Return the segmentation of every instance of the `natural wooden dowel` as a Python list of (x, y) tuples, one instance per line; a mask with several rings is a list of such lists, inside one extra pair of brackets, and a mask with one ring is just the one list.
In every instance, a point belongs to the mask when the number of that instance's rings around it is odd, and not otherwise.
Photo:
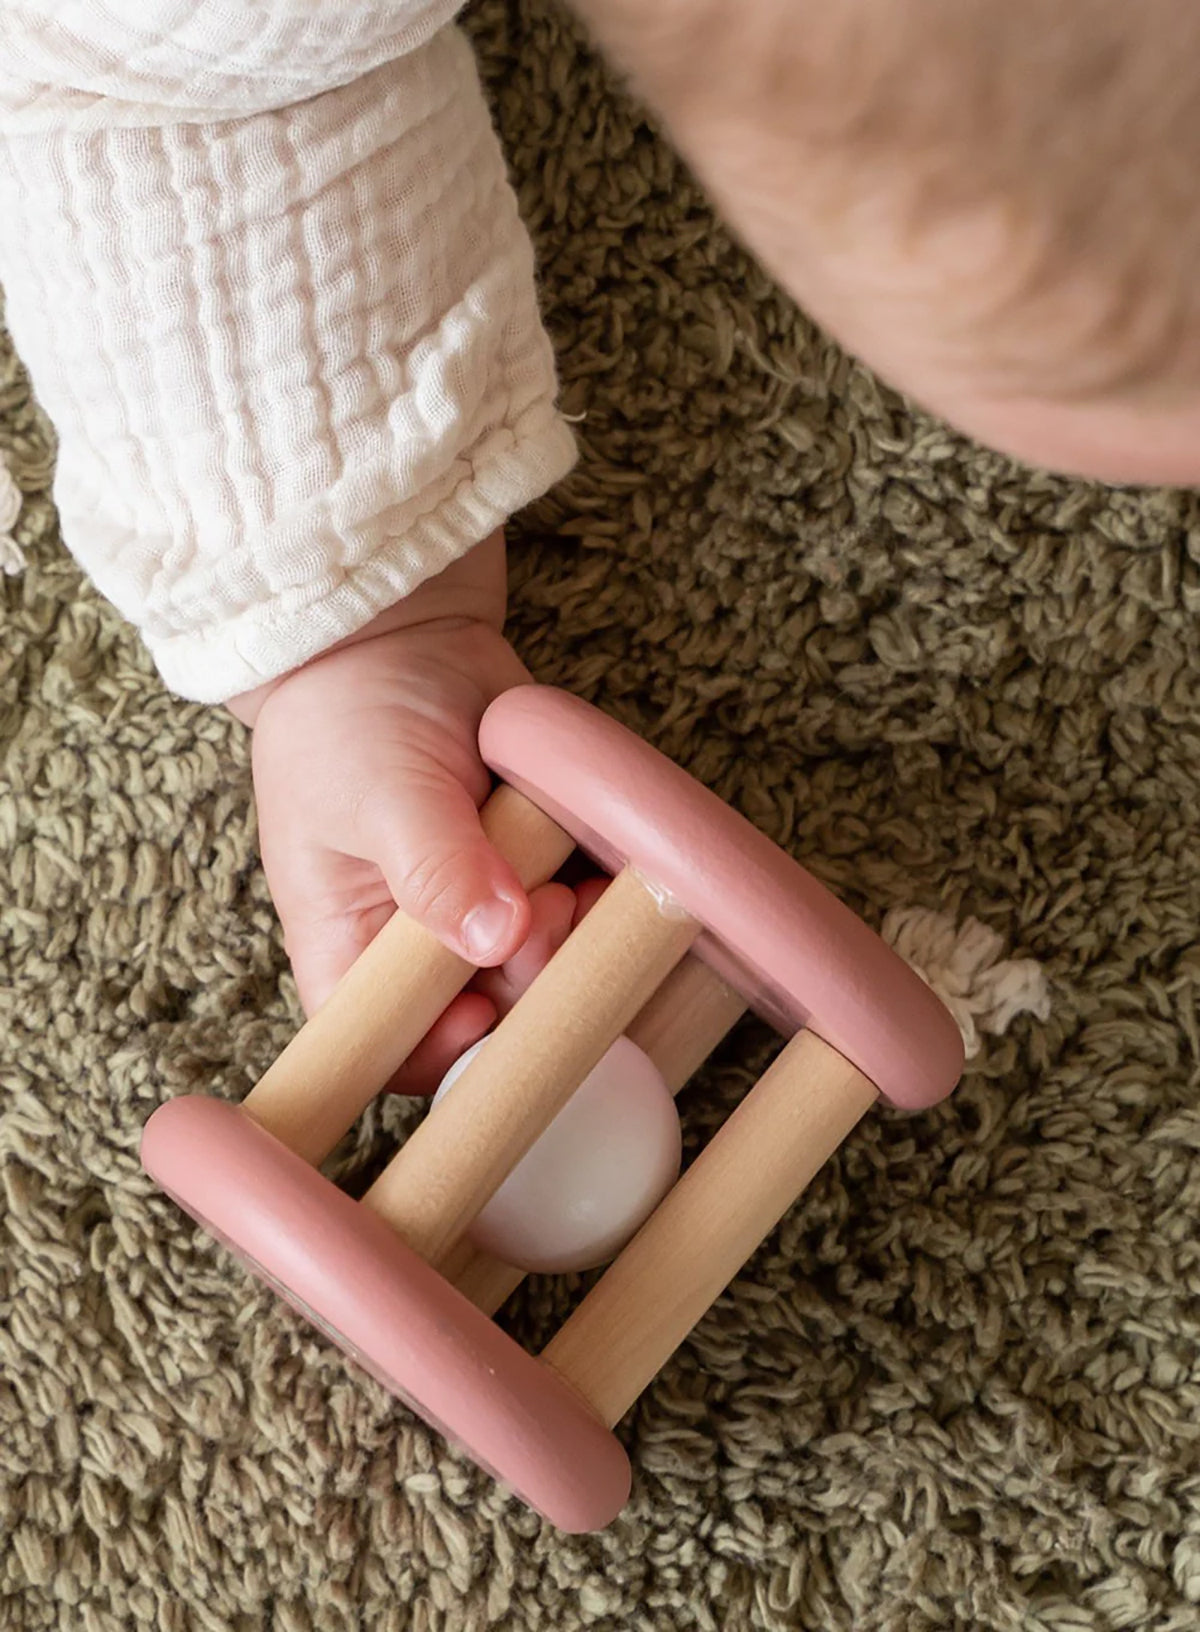
[(686, 956), (626, 1029), (626, 1035), (650, 1056), (672, 1092), (677, 1095), (746, 1011), (746, 1000), (718, 976), (695, 954)]
[(525, 1278), (525, 1272), (475, 1247), (469, 1236), (465, 1234), (443, 1255), (439, 1263), (439, 1269), (443, 1276), (488, 1315), (493, 1314), (504, 1304)]
[[(398, 911), (357, 959), (330, 996), (291, 1041), (243, 1102), (244, 1111), (314, 1166), (322, 1162), (474, 973), (473, 966), (446, 949), (431, 933)], [(548, 817), (517, 791), (502, 785), (481, 812), (485, 833), (512, 865), (528, 890), (550, 879), (573, 850), (573, 841)]]
[(684, 913), (665, 907), (633, 872), (621, 873), (504, 1019), (446, 1097), (430, 1112), (365, 1196), (364, 1203), (385, 1218), (421, 1256), (438, 1265), (478, 1213), (691, 944), (700, 926)]
[(541, 1357), (578, 1390), (610, 1426), (619, 1420), (874, 1101), (878, 1092), (863, 1074), (817, 1037), (802, 1032), (791, 1041), (544, 1350)]
[(525, 1271), (481, 1251), (474, 1251), (464, 1257), (462, 1262), (446, 1273), (458, 1290), (486, 1314), (493, 1315), (498, 1312), (524, 1281)]
[[(727, 985), (694, 954), (686, 956), (626, 1029), (626, 1035), (640, 1046), (655, 1063), (671, 1091), (677, 1095), (746, 1010), (743, 997)], [(489, 1315), (498, 1311), (523, 1281), (525, 1272), (475, 1248), (465, 1238), (450, 1260), (443, 1262), (443, 1271), (470, 1300)]]

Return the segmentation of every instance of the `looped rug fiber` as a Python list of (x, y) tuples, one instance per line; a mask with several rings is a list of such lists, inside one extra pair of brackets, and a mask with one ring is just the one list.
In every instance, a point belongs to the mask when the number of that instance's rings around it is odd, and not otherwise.
[[(164, 1097), (199, 1088), (239, 1097), (287, 1040), (299, 1016), (256, 856), (244, 736), (220, 715), (166, 697), (129, 632), (83, 583), (57, 543), (50, 501), (51, 445), (12, 353), (0, 351), (0, 442), (26, 501), (13, 534), (29, 565), (0, 583), (0, 845), (0, 1627), (6, 1632), (351, 1632), (660, 1628), (826, 1632), (1184, 1632), (1200, 1615), (1200, 1120), (1197, 1104), (1200, 513), (1193, 495), (1100, 489), (1018, 470), (913, 412), (814, 331), (716, 226), (693, 186), (548, 0), (485, 0), (469, 18), (540, 256), (547, 312), (584, 453), (578, 472), (514, 527), (514, 636), (538, 675), (596, 701), (686, 765), (871, 917), (914, 908), (978, 921), (1049, 978), (1051, 1009), (987, 1041), (956, 1099), (920, 1120), (880, 1112), (858, 1130), (621, 1427), (637, 1470), (633, 1505), (604, 1536), (560, 1539), (477, 1475), (199, 1236), (138, 1170), (140, 1125)], [(708, 1133), (764, 1064), (770, 1040), (742, 1027), (685, 1101), (691, 1142)], [(521, 1292), (508, 1320), (526, 1343), (546, 1337), (572, 1289), (538, 1281)], [(370, 1117), (342, 1158), (345, 1173), (364, 1175), (407, 1114), (395, 1105)]]

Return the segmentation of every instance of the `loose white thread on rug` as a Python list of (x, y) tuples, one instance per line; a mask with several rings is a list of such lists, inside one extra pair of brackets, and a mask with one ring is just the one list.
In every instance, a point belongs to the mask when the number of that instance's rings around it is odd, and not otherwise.
[(1003, 959), (1003, 940), (996, 931), (972, 917), (958, 925), (949, 915), (913, 906), (891, 910), (882, 925), (882, 937), (911, 965), (948, 1007), (960, 1027), (967, 1059), (976, 1057), (982, 1049), (981, 1034), (1002, 1035), (1016, 1016), (1028, 1013), (1043, 1021), (1049, 1016), (1051, 1004), (1049, 984), (1043, 967), (1033, 959)]
[(14, 576), (23, 571), (26, 565), (26, 558), (13, 533), (23, 505), (23, 496), (5, 460), (0, 455), (0, 569), (5, 575)]

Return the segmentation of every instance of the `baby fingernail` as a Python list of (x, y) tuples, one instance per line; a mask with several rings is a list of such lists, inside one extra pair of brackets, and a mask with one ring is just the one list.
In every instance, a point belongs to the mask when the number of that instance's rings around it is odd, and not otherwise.
[(463, 936), (471, 961), (482, 964), (491, 957), (510, 932), (515, 917), (515, 906), (499, 897), (472, 910), (463, 922)]

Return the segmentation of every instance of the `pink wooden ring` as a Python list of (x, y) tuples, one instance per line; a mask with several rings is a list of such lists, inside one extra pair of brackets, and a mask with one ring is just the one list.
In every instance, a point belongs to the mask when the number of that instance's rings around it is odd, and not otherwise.
[(141, 1145), (142, 1164), (167, 1194), (384, 1386), (557, 1527), (571, 1533), (604, 1528), (619, 1512), (630, 1494), (630, 1465), (619, 1442), (569, 1385), (524, 1350), (403, 1243), (381, 1219), (362, 1207), (230, 1103), (186, 1096), (162, 1105), (146, 1124)]
[(507, 691), (492, 704), (481, 723), (482, 756), (494, 772), (537, 804), (611, 873), (627, 862), (705, 925), (695, 950), (762, 1015), (787, 1036), (806, 1026), (850, 1060), (895, 1104), (912, 1110), (932, 1105), (951, 1092), (963, 1069), (963, 1045), (955, 1020), (919, 976), (846, 906), (742, 816), (649, 744), (587, 703), (556, 689), (529, 685)]

